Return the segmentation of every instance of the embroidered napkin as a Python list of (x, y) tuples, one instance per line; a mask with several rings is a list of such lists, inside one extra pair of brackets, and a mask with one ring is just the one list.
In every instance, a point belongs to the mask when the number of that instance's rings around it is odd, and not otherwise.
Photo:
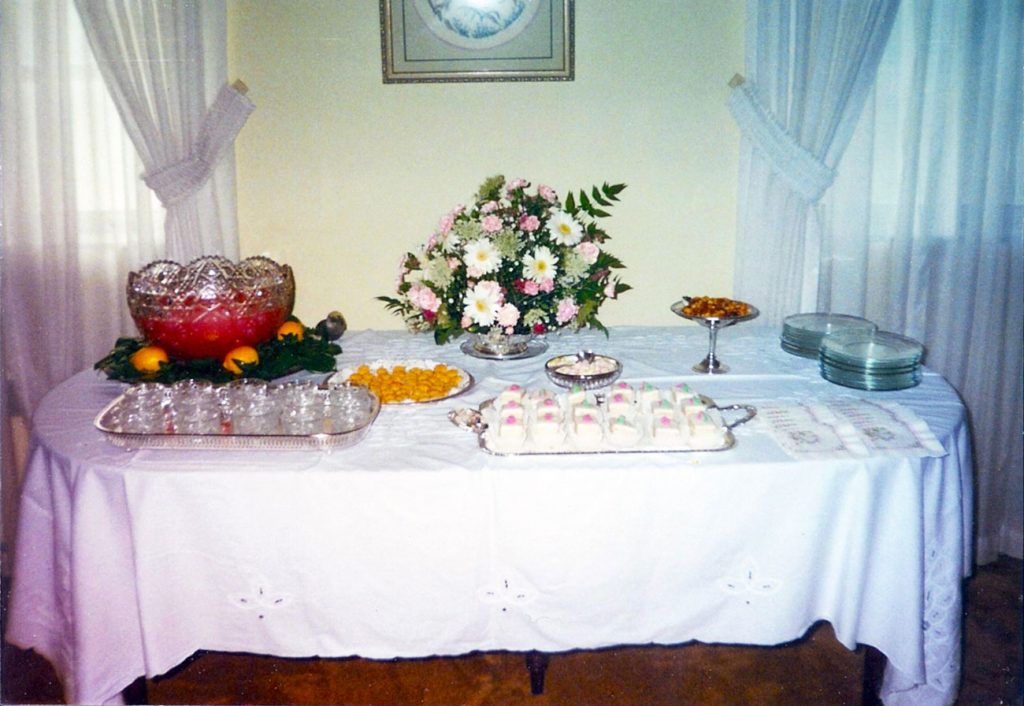
[(806, 402), (787, 404), (759, 404), (757, 421), (760, 427), (769, 431), (784, 450), (795, 458), (833, 458), (875, 456), (945, 456), (946, 452), (926, 424), (911, 410), (895, 402), (876, 402), (860, 399), (838, 399), (825, 402)]

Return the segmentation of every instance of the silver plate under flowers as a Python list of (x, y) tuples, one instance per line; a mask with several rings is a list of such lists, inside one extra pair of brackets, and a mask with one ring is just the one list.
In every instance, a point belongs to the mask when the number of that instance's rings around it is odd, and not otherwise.
[(546, 340), (539, 338), (534, 338), (529, 341), (525, 350), (515, 353), (504, 354), (487, 352), (479, 350), (474, 346), (474, 340), (470, 339), (462, 342), (460, 348), (463, 353), (476, 358), (488, 360), (509, 360), (530, 358), (541, 354), (547, 350), (549, 345)]

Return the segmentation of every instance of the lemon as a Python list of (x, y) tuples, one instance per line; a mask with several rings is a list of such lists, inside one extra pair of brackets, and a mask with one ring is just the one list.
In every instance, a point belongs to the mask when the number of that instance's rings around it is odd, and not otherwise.
[(288, 336), (293, 336), (299, 341), (303, 340), (305, 328), (300, 321), (290, 320), (282, 324), (277, 330), (277, 340), (283, 340)]
[(146, 375), (159, 372), (161, 363), (169, 363), (169, 358), (165, 350), (159, 346), (151, 345), (147, 345), (139, 349), (129, 357), (130, 362), (137, 371)]
[(230, 372), (236, 375), (241, 375), (243, 371), (238, 364), (257, 364), (259, 361), (259, 355), (255, 348), (243, 345), (235, 348), (228, 352), (223, 361), (222, 366)]

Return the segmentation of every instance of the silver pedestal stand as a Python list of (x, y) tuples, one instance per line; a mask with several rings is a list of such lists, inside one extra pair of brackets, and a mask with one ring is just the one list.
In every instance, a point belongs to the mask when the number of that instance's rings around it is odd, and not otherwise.
[(718, 330), (756, 317), (760, 313), (756, 308), (748, 304), (748, 313), (743, 316), (705, 317), (685, 314), (683, 310), (690, 303), (690, 297), (684, 297), (671, 306), (671, 310), (680, 317), (697, 323), (707, 328), (709, 333), (709, 350), (707, 355), (703, 360), (692, 367), (693, 371), (704, 374), (722, 374), (728, 372), (729, 367), (720, 361), (716, 352)]

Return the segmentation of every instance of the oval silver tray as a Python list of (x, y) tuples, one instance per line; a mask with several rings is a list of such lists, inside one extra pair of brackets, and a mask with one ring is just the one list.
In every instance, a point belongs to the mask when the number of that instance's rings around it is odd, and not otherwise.
[(115, 424), (115, 411), (124, 396), (119, 396), (104, 408), (95, 418), (94, 425), (114, 445), (129, 449), (193, 449), (216, 450), (320, 450), (329, 451), (354, 445), (363, 438), (379, 414), (381, 402), (372, 394), (372, 407), (365, 424), (354, 429), (336, 433), (319, 433), (308, 435), (270, 434), (233, 434), (228, 428), (224, 433), (214, 434), (139, 433), (121, 431)]

